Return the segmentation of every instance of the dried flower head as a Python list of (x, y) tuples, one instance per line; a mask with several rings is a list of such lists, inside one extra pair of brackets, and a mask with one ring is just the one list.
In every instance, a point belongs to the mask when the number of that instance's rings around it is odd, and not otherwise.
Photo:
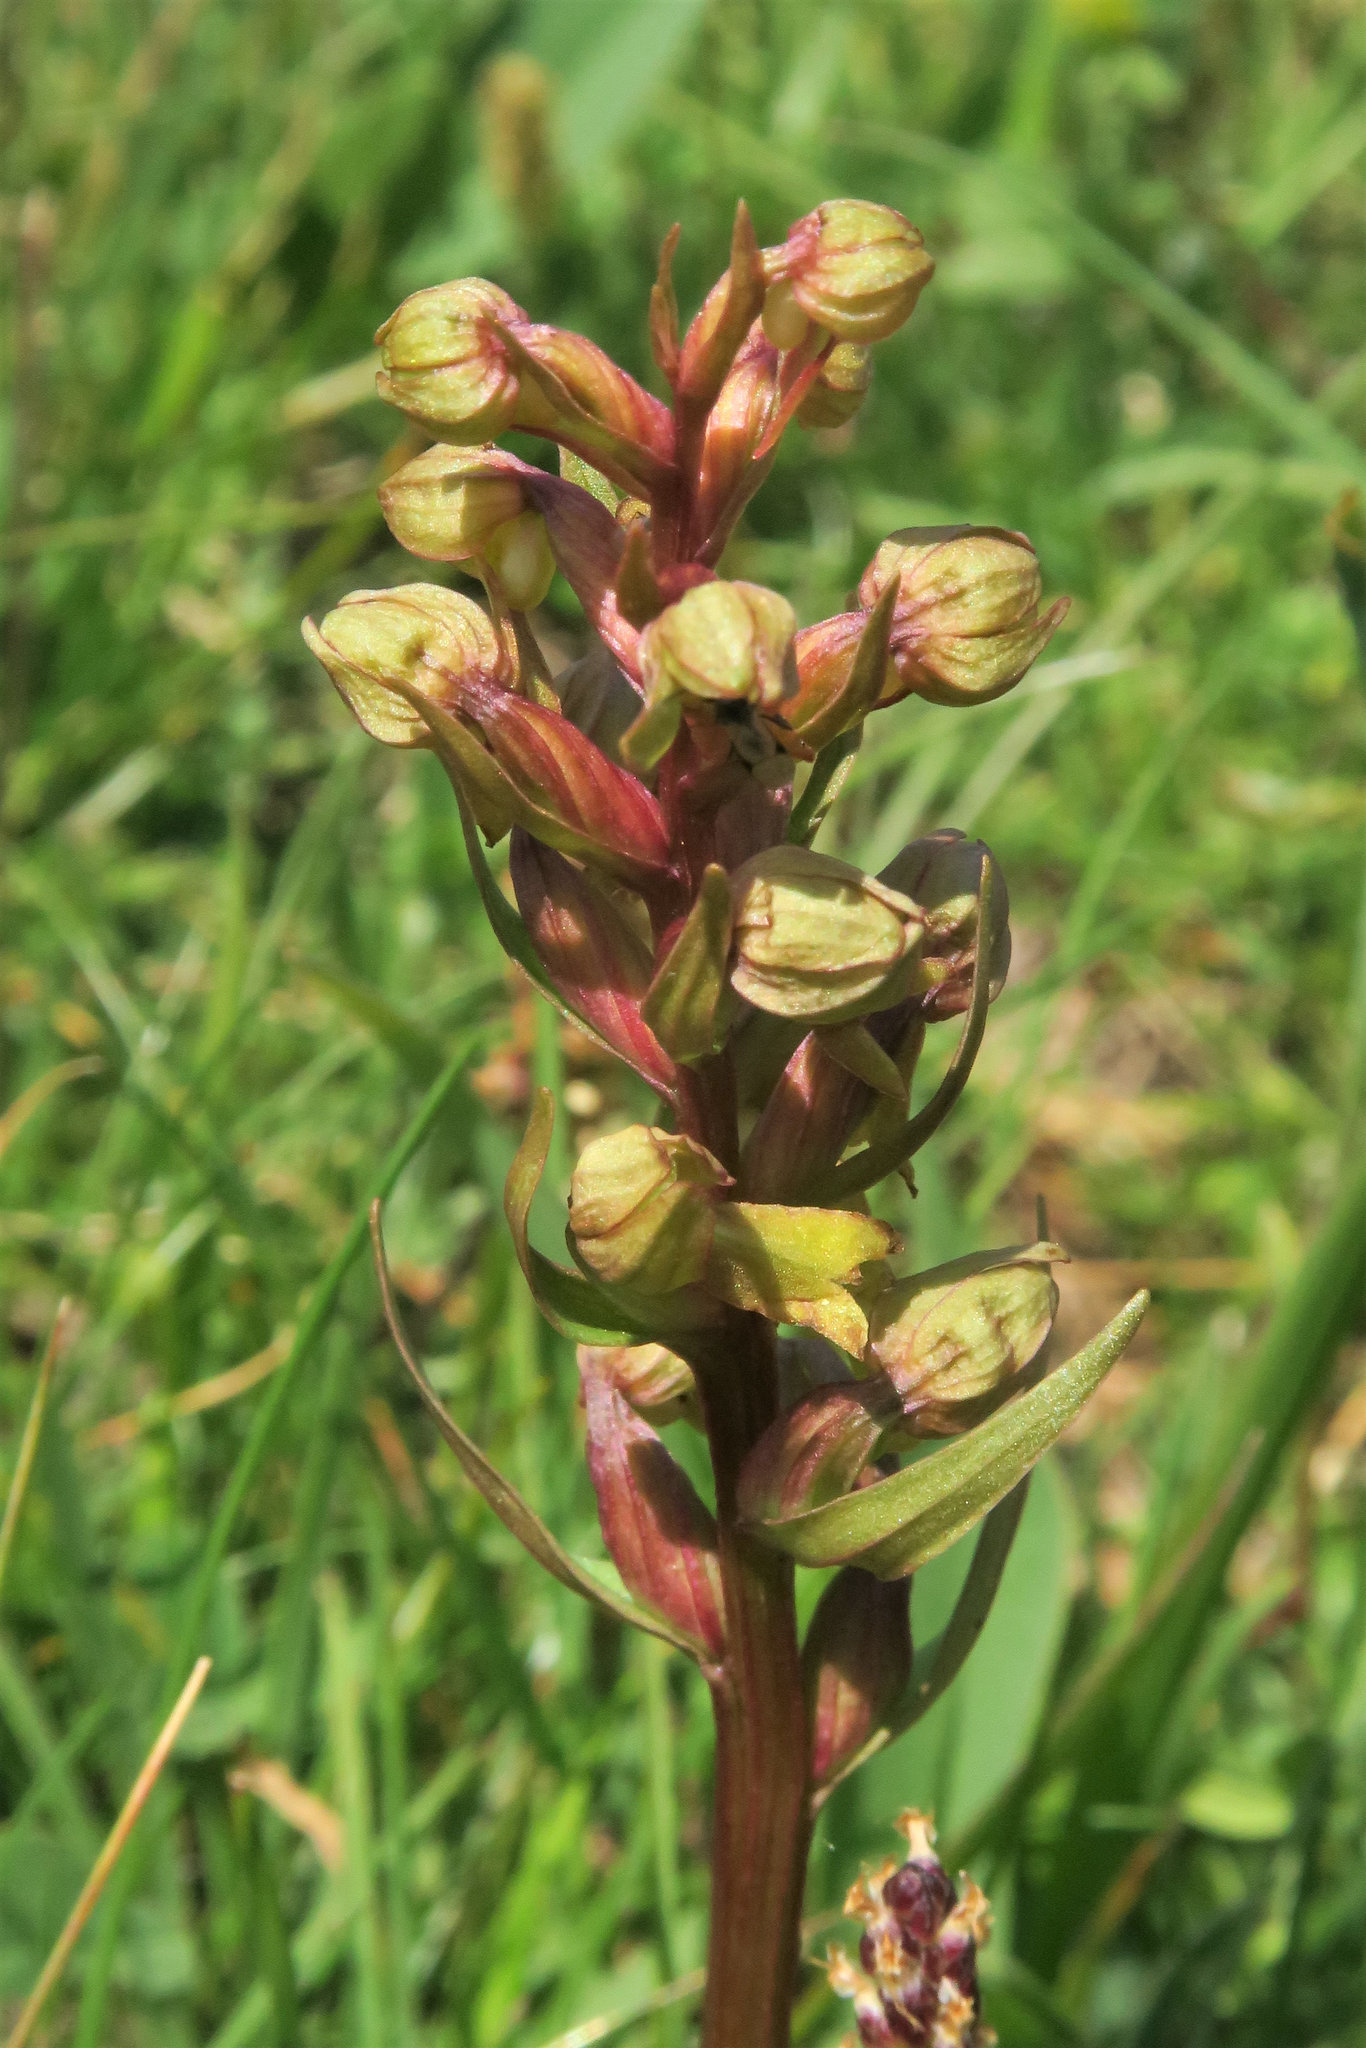
[(906, 2048), (994, 2048), (996, 2034), (982, 2022), (976, 1963), (990, 1930), (990, 1911), (982, 1891), (965, 1875), (956, 1887), (934, 1853), (934, 1832), (927, 1816), (911, 1809), (900, 1816), (897, 1827), (907, 1836), (908, 1856), (864, 1871), (846, 1898), (845, 1913), (863, 1923), (857, 1968), (838, 1947), (830, 1951), (827, 1964), (832, 1989), (853, 2002), (859, 2042), (867, 2048), (906, 2044)]

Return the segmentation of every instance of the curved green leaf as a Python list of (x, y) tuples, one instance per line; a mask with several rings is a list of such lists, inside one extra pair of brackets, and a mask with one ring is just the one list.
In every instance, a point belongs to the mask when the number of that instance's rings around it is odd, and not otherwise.
[(380, 1202), (371, 1207), (371, 1233), (376, 1271), (386, 1318), (395, 1346), (428, 1412), (465, 1475), (507, 1529), (552, 1577), (617, 1618), (661, 1639), (699, 1659), (706, 1657), (704, 1647), (684, 1630), (610, 1588), (562, 1546), (523, 1497), (452, 1418), (408, 1342), (393, 1294), (382, 1238)]
[(463, 835), (476, 887), (494, 935), (507, 957), (525, 972), (538, 990), (565, 1017), (614, 1058), (620, 1057), (587, 1017), (570, 1004), (550, 977), (523, 920), (499, 889), (486, 855), (469, 802), (460, 787), (453, 785), (461, 820)]
[(1031, 1475), (1027, 1475), (987, 1516), (981, 1526), (968, 1573), (945, 1628), (915, 1655), (912, 1676), (881, 1724), (817, 1791), (814, 1802), (817, 1809), (849, 1775), (917, 1723), (948, 1689), (980, 1637), (998, 1593), (1025, 1506)]
[(1009, 1493), (1064, 1430), (1128, 1345), (1149, 1303), (1143, 1290), (1078, 1354), (963, 1437), (884, 1480), (799, 1515), (752, 1524), (756, 1534), (805, 1565), (818, 1566), (855, 1562), (882, 1578), (896, 1578), (913, 1571), (956, 1541)]
[(794, 805), (785, 836), (790, 843), (809, 845), (850, 774), (863, 737), (863, 726), (859, 724), (839, 734), (818, 752), (800, 797)]

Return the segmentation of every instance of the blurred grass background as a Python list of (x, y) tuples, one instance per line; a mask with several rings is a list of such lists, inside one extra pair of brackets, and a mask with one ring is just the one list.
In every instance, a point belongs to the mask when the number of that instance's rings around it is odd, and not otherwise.
[[(370, 393), (369, 334), (407, 290), (475, 270), (644, 371), (644, 300), (661, 234), (679, 218), (685, 305), (717, 272), (740, 193), (768, 241), (818, 199), (847, 191), (892, 202), (922, 225), (941, 268), (852, 431), (794, 440), (734, 548), (733, 569), (787, 589), (805, 619), (838, 607), (878, 538), (895, 525), (967, 518), (1024, 527), (1074, 611), (1047, 664), (1004, 703), (965, 715), (909, 704), (873, 726), (828, 846), (878, 866), (918, 829), (951, 822), (988, 837), (1011, 883), (1017, 964), (963, 1112), (921, 1160), (919, 1201), (896, 1210), (921, 1264), (1030, 1229), (1036, 1193), (1069, 1246), (1065, 1336), (1087, 1335), (1142, 1280), (1157, 1307), (1078, 1439), (1040, 1475), (1002, 1597), (973, 1664), (935, 1713), (832, 1803), (812, 1865), (811, 1913), (827, 1913), (902, 1803), (929, 1804), (997, 1902), (988, 2009), (1006, 2048), (1366, 2044), (1366, 1180), (1366, 710), (1361, 526), (1333, 508), (1366, 477), (1366, 16), (1354, 0), (23, 0), (0, 26), (8, 415), (0, 979), (0, 1402), (10, 1471), (58, 1298), (76, 1306), (0, 1597), (0, 2002), (17, 2012), (193, 1653), (214, 1654), (211, 1685), (46, 2023), (50, 2043), (401, 2048), (684, 2043), (702, 1930), (707, 1703), (692, 1673), (545, 1582), (461, 1484), (408, 1397), (380, 1325), (356, 1221), (389, 1160), (389, 1239), (410, 1317), (440, 1389), (573, 1547), (599, 1554), (566, 1348), (538, 1324), (513, 1265), (497, 1201), (532, 1079), (560, 1084), (577, 1133), (632, 1101), (511, 982), (479, 915), (449, 795), (433, 763), (367, 747), (302, 650), (296, 622), (351, 588), (424, 576), (387, 541), (372, 489), (410, 441)], [(964, 1567), (951, 1554), (916, 1585), (916, 1635), (930, 1637)], [(809, 1972), (798, 2038), (832, 2045), (848, 2018)], [(567, 653), (578, 622), (557, 585), (542, 625)]]

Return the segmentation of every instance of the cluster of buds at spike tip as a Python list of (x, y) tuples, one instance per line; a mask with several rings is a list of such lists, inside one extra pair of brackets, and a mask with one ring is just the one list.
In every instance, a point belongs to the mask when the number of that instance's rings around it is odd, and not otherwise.
[[(384, 481), (380, 503), (396, 541), (420, 559), (481, 580), (484, 604), (437, 579), (352, 593), (304, 634), (356, 721), (386, 747), (433, 752), (452, 783), (477, 890), (506, 953), (596, 1050), (624, 1063), (659, 1106), (608, 1113), (583, 1142), (570, 1177), (565, 1262), (531, 1243), (531, 1206), (551, 1148), (554, 1100), (541, 1090), (505, 1186), (505, 1209), (521, 1270), (548, 1320), (578, 1347), (588, 1465), (615, 1574), (610, 1586), (561, 1547), (414, 1375), (464, 1469), (505, 1523), (555, 1577), (697, 1658), (735, 1735), (751, 1714), (769, 1717), (745, 1753), (784, 1786), (764, 1792), (767, 1839), (795, 1858), (816, 1800), (904, 1717), (912, 1667), (907, 1576), (1004, 1502), (1118, 1357), (1143, 1311), (1138, 1299), (1073, 1360), (1040, 1377), (1056, 1306), (1053, 1244), (1020, 1247), (897, 1278), (898, 1234), (868, 1209), (867, 1192), (910, 1162), (960, 1095), (1011, 959), (1006, 889), (987, 847), (948, 828), (915, 839), (877, 876), (810, 846), (866, 720), (911, 694), (941, 707), (987, 702), (1018, 682), (1060, 623), (1065, 601), (1043, 608), (1038, 560), (1024, 536), (989, 526), (905, 530), (878, 547), (846, 612), (804, 624), (777, 591), (723, 573), (727, 545), (789, 426), (849, 428), (869, 391), (874, 351), (908, 320), (934, 268), (918, 230), (889, 206), (843, 199), (819, 206), (766, 248), (739, 207), (727, 266), (686, 329), (680, 325), (667, 237), (648, 310), (650, 351), (668, 397), (655, 396), (586, 337), (536, 322), (495, 282), (465, 278), (415, 293), (380, 328), (379, 393), (432, 439)], [(837, 1964), (864, 2042), (983, 2048), (973, 1963), (984, 1926), (979, 1894), (955, 1894), (914, 1820), (909, 1861), (864, 1882), (862, 1969)], [(744, 1924), (714, 1932), (704, 2040), (776, 2040), (792, 1983), (801, 1870), (751, 1872), (744, 1828), (717, 1826), (718, 1890)], [(533, 617), (558, 574), (582, 611), (574, 657), (555, 674)], [(659, 1432), (684, 1419), (705, 1430), (717, 1485), (705, 1501)], [(787, 1561), (836, 1567), (800, 1648)], [(938, 1024), (958, 1040), (913, 1114), (918, 1060)], [(510, 430), (554, 445), (553, 464), (495, 445)], [(507, 838), (511, 900), (484, 852)], [(755, 1953), (745, 1933), (750, 1906), (771, 1916)]]
[(858, 2031), (845, 2048), (994, 2048), (997, 2036), (982, 2020), (977, 1958), (990, 1933), (990, 1908), (980, 1888), (964, 1874), (955, 1886), (934, 1851), (934, 1829), (925, 1815), (911, 1809), (900, 1816), (897, 1826), (907, 1839), (908, 1856), (864, 1871), (846, 1898), (845, 1913), (863, 1924), (857, 1966), (839, 1947), (830, 1949), (826, 1966), (833, 1991), (852, 2002)]

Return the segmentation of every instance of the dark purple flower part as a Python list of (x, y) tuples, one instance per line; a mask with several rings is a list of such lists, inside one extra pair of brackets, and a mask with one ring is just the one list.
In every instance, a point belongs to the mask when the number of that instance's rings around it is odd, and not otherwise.
[(976, 1959), (989, 1934), (990, 1914), (985, 1895), (966, 1875), (956, 1888), (934, 1852), (932, 1826), (925, 1815), (909, 1810), (898, 1819), (910, 1851), (907, 1859), (864, 1871), (847, 1896), (845, 1911), (864, 1923), (857, 1967), (841, 1949), (831, 1949), (827, 1965), (835, 1993), (852, 2001), (857, 2031), (844, 2048), (886, 2048), (902, 2042), (910, 2048), (994, 2048), (996, 2035), (982, 2023)]

